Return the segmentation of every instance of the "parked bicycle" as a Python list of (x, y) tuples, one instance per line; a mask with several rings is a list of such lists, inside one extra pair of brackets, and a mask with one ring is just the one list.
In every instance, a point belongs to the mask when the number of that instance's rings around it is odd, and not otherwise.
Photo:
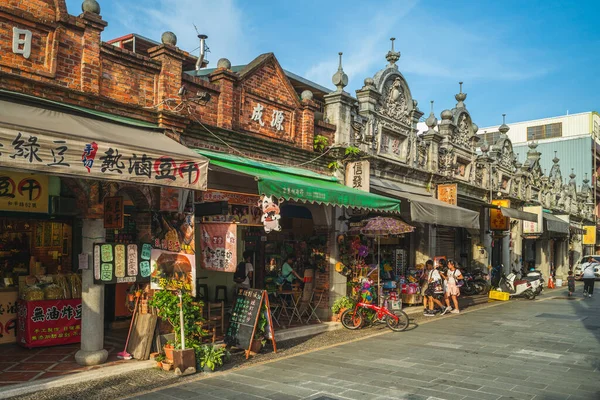
[(353, 309), (349, 309), (343, 312), (340, 319), (343, 326), (348, 329), (355, 330), (363, 326), (363, 325), (367, 319), (366, 310), (373, 310), (375, 313), (375, 321), (385, 322), (390, 329), (394, 331), (399, 332), (406, 330), (409, 325), (409, 318), (407, 314), (400, 310), (389, 310), (387, 306), (387, 298), (384, 299), (384, 304), (380, 307), (375, 304), (357, 302)]

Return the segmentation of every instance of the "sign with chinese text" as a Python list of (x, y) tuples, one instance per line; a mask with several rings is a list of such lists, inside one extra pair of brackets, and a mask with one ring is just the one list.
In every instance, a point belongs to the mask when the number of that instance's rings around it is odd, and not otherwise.
[(0, 344), (7, 343), (12, 343), (16, 342), (17, 320), (17, 308), (18, 290), (12, 291), (0, 292)]
[(214, 202), (227, 201), (229, 212), (225, 215), (215, 215), (205, 216), (202, 218), (204, 222), (232, 222), (249, 225), (261, 225), (261, 211), (257, 204), (261, 196), (255, 195), (223, 191), (209, 190), (204, 192), (197, 192), (196, 200), (199, 202)]
[(101, 284), (129, 283), (140, 282), (150, 282), (151, 269), (150, 260), (152, 247), (148, 242), (140, 245), (132, 244), (98, 243), (94, 245), (94, 260), (93, 264), (94, 272), (94, 284)]
[(457, 204), (457, 184), (441, 184), (437, 186), (437, 196), (439, 200), (448, 204), (456, 206)]
[(171, 290), (183, 290), (187, 292), (192, 296), (196, 296), (196, 274), (195, 255), (165, 251), (157, 249), (151, 249), (151, 289), (158, 290), (164, 289)]
[(260, 197), (259, 195), (246, 194), (224, 191), (210, 190), (202, 192), (197, 192), (197, 201), (202, 202), (213, 202), (226, 201), (231, 204), (239, 205), (243, 205), (254, 206), (256, 205)]
[(526, 206), (528, 207), (523, 207), (523, 211), (536, 214), (538, 217), (538, 221), (536, 222), (527, 221), (523, 220), (523, 234), (541, 234), (543, 229), (543, 225), (542, 214), (543, 211), (541, 206)]
[(202, 269), (225, 272), (235, 272), (237, 264), (237, 228), (236, 224), (216, 223), (211, 224), (202, 224), (201, 227), (201, 265)]
[[(48, 213), (48, 204), (49, 200), (48, 185), (48, 177), (44, 175), (36, 175), (4, 171), (0, 171), (0, 210), (7, 211), (27, 212), (36, 213)], [(2, 152), (2, 146), (0, 146), (0, 155)]]
[[(490, 209), (490, 230), (504, 231), (509, 230), (510, 218), (503, 215), (500, 209)], [(492, 204), (497, 206), (506, 208), (510, 207), (510, 201), (503, 199), (495, 199), (497, 200), (492, 200)]]
[(253, 289), (238, 288), (237, 293), (236, 300), (231, 313), (230, 322), (224, 340), (227, 345), (246, 350), (246, 358), (248, 358), (250, 348), (255, 335), (260, 313), (264, 312), (267, 322), (265, 328), (266, 338), (272, 341), (274, 352), (277, 352), (276, 344), (274, 336), (274, 329), (270, 312), (270, 307), (267, 292), (263, 290)]
[(583, 237), (583, 245), (595, 245), (596, 243), (596, 226), (585, 226), (582, 228), (586, 231)]
[(370, 191), (370, 162), (367, 160), (361, 160), (363, 161), (352, 162), (348, 163), (346, 167), (345, 185), (356, 189), (361, 190), (368, 192)]
[(124, 208), (123, 197), (119, 196), (114, 197), (106, 197), (104, 200), (104, 229), (122, 229), (124, 226)]
[[(276, 109), (271, 110), (269, 125), (272, 129), (279, 132), (284, 130), (284, 124), (285, 116), (284, 111)], [(266, 121), (263, 120), (264, 116), (263, 114), (268, 114), (263, 105), (257, 102), (252, 111), (250, 118), (251, 121), (256, 122), (261, 126), (259, 127), (264, 127)]]
[(82, 308), (81, 299), (71, 299), (67, 300), (20, 301), (18, 301), (18, 328), (17, 340), (19, 344), (27, 348), (40, 347), (79, 343), (81, 339), (81, 330)]
[(0, 126), (0, 167), (16, 168), (52, 174), (60, 174), (84, 177), (92, 179), (105, 179), (201, 190), (206, 188), (207, 162), (200, 156), (196, 159), (184, 159), (184, 155), (166, 153), (158, 149), (140, 148), (125, 144), (108, 143), (63, 135), (44, 134), (11, 129)]

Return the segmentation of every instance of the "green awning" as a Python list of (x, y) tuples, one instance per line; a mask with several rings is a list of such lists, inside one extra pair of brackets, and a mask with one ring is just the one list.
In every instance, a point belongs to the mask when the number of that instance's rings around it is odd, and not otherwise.
[(342, 207), (400, 213), (400, 201), (383, 196), (362, 191), (342, 185), (335, 177), (320, 174), (302, 168), (288, 167), (257, 161), (237, 156), (198, 149), (194, 150), (200, 154), (209, 158), (212, 165), (254, 177), (258, 182), (258, 193), (294, 201), (330, 205)]

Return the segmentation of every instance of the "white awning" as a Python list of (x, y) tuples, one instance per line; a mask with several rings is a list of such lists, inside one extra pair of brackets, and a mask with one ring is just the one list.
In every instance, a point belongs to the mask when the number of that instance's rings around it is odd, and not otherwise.
[(163, 186), (177, 187), (196, 190), (206, 190), (208, 159), (200, 155), (166, 136), (161, 132), (133, 127), (4, 100), (0, 100), (0, 167), (20, 171), (40, 172), (55, 175), (83, 177), (91, 179), (102, 179)]

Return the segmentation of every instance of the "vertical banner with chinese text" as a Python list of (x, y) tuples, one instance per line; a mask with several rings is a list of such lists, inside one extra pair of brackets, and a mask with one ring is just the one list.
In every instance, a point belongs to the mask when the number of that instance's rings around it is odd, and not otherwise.
[(457, 206), (457, 184), (441, 184), (437, 186), (437, 195), (439, 200), (448, 204)]
[(201, 264), (202, 268), (209, 270), (225, 272), (235, 272), (237, 264), (237, 256), (236, 252), (237, 240), (237, 228), (236, 224), (201, 224)]
[(585, 234), (583, 236), (583, 245), (595, 245), (596, 243), (596, 230), (597, 230), (596, 226), (584, 226), (583, 229), (585, 230)]
[(345, 185), (356, 189), (368, 192), (370, 191), (370, 162), (367, 160), (363, 160), (361, 161), (351, 162), (346, 165)]
[[(509, 230), (509, 226), (510, 218), (503, 216), (501, 209), (490, 209), (490, 230), (503, 231)], [(497, 200), (492, 200), (492, 204), (497, 206), (506, 208), (510, 207), (510, 201), (502, 199), (495, 199)]]

